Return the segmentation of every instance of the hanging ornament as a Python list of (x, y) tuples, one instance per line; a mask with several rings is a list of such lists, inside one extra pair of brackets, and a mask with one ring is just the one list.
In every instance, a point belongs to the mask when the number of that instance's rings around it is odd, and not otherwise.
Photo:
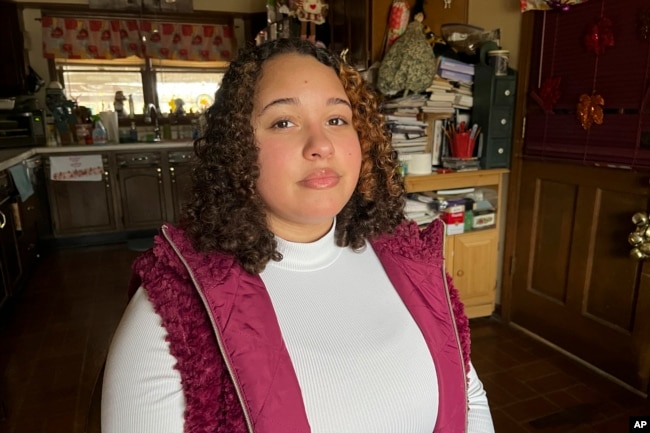
[(602, 96), (597, 94), (590, 96), (586, 94), (582, 94), (577, 105), (577, 115), (581, 125), (585, 130), (589, 130), (594, 123), (599, 125), (603, 123), (604, 116), (603, 111), (604, 100)]
[(584, 41), (587, 51), (591, 52), (597, 55), (603, 54), (606, 48), (614, 46), (614, 36), (612, 28), (612, 23), (610, 19), (603, 16), (595, 23), (589, 26), (588, 30), (584, 37)]
[(650, 40), (650, 9), (647, 9), (639, 15), (638, 26), (638, 32), (640, 39), (646, 41)]
[(531, 98), (547, 113), (551, 113), (555, 105), (561, 96), (560, 86), (561, 82), (561, 77), (547, 77), (544, 81), (539, 89), (531, 91)]

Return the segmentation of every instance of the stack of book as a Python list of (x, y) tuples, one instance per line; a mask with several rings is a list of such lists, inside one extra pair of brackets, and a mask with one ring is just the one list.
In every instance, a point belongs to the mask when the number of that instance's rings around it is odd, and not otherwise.
[(428, 143), (427, 128), (427, 123), (421, 119), (421, 108), (424, 104), (426, 99), (426, 95), (417, 94), (409, 96), (395, 99), (383, 103), (383, 111), (386, 121), (387, 126), (391, 133), (393, 147), (401, 154), (414, 153), (421, 153), (425, 152)]
[(433, 199), (424, 195), (418, 194), (411, 194), (404, 198), (405, 202), (404, 212), (407, 219), (415, 221), (419, 225), (427, 225), (438, 216), (438, 211), (435, 207), (435, 204)]
[(447, 80), (436, 75), (430, 86), (426, 90), (429, 96), (421, 110), (426, 113), (439, 113), (452, 115), (454, 112), (454, 103), (456, 98), (456, 94), (454, 91), (454, 86)]
[(439, 58), (438, 67), (438, 74), (443, 78), (447, 79), (452, 82), (467, 84), (471, 85), (473, 82), (475, 72), (475, 68), (473, 64), (469, 64), (444, 56)]

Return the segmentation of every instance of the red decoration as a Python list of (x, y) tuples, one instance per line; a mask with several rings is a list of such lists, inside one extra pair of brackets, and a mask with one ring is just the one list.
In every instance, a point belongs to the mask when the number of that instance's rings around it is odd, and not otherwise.
[(610, 19), (606, 17), (601, 17), (597, 22), (589, 26), (588, 30), (584, 37), (584, 42), (588, 51), (598, 55), (603, 54), (606, 48), (614, 46), (614, 36), (612, 28), (612, 23)]
[(593, 123), (600, 125), (603, 123), (604, 115), (602, 106), (604, 105), (604, 100), (602, 96), (597, 94), (590, 96), (586, 94), (582, 94), (577, 105), (577, 110), (578, 118), (584, 130), (589, 130)]
[(541, 87), (535, 91), (531, 91), (531, 98), (547, 113), (552, 113), (554, 107), (561, 96), (560, 86), (561, 82), (561, 77), (549, 77), (544, 80)]

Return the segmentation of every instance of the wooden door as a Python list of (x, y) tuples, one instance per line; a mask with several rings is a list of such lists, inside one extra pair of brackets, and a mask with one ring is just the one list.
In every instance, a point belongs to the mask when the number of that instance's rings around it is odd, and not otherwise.
[(650, 174), (626, 173), (617, 170), (526, 161), (521, 181), (513, 285), (511, 317), (512, 321), (641, 391), (647, 391), (650, 380), (650, 263), (638, 262), (629, 257), (631, 247), (626, 240), (635, 227), (630, 218), (636, 212), (650, 210)]
[[(635, 212), (650, 210), (650, 172), (636, 132), (631, 135), (627, 129), (643, 127), (641, 95), (624, 89), (647, 86), (645, 53), (642, 62), (629, 60), (619, 52), (610, 54), (627, 63), (618, 69), (611, 68), (612, 57), (601, 55), (596, 62), (594, 55), (587, 63), (583, 39), (574, 37), (588, 27), (583, 25), (604, 14), (612, 19), (623, 50), (649, 46), (635, 40), (634, 25), (640, 0), (623, 8), (613, 0), (593, 0), (565, 14), (523, 14), (517, 109), (505, 239), (502, 302), (504, 318), (647, 395), (650, 382), (650, 264), (634, 261), (629, 256), (628, 234), (636, 228), (630, 219)], [(577, 120), (576, 103), (581, 92), (606, 93), (604, 123), (584, 131)], [(550, 76), (562, 76), (560, 97), (551, 111), (543, 111), (531, 95)], [(563, 42), (555, 44), (552, 61), (539, 53), (555, 40)], [(622, 75), (646, 81), (640, 84), (627, 81)]]

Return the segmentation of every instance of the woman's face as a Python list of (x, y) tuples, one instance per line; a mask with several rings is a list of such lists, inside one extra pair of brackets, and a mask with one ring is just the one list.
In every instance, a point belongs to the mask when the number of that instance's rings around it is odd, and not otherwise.
[(361, 165), (361, 151), (358, 135), (352, 124), (352, 110), (343, 86), (333, 69), (322, 64), (311, 56), (295, 54), (282, 54), (265, 62), (255, 96), (252, 122), (259, 151), (260, 176), (256, 188), (266, 205), (268, 223), (271, 231), (281, 238), (296, 242), (310, 242), (324, 235), (331, 226), (333, 219), (347, 203), (356, 187)]

